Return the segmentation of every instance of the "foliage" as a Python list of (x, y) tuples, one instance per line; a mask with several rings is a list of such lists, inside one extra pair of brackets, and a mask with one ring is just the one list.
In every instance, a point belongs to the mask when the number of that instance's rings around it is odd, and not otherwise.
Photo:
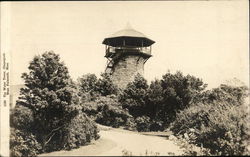
[(137, 130), (140, 131), (141, 131), (145, 132), (150, 131), (150, 118), (146, 116), (140, 116), (142, 117), (138, 117), (135, 119)]
[(70, 121), (77, 113), (77, 106), (78, 101), (77, 96), (73, 94), (76, 93), (76, 90), (72, 84), (68, 71), (67, 67), (60, 61), (60, 56), (52, 52), (47, 52), (41, 55), (39, 55), (34, 57), (29, 66), (29, 73), (23, 73), (22, 76), (25, 82), (26, 87), (21, 89), (21, 97), (19, 97), (19, 101), (17, 102), (17, 106), (21, 105), (27, 107), (32, 110), (34, 117), (35, 124), (33, 131), (35, 131), (40, 141), (45, 142), (44, 135), (49, 134), (53, 130), (61, 126)]
[(70, 123), (66, 126), (54, 133), (50, 143), (46, 146), (46, 151), (53, 151), (63, 149), (69, 150), (75, 148), (79, 148), (79, 147), (91, 142), (91, 140), (95, 140), (99, 138), (98, 131), (99, 133), (99, 131), (95, 123), (83, 113), (80, 113), (72, 119)]
[[(123, 108), (128, 109), (130, 114), (135, 118), (145, 116), (149, 117), (150, 124), (146, 125), (150, 126), (150, 130), (157, 131), (162, 130), (172, 122), (175, 118), (176, 112), (184, 109), (190, 106), (191, 103), (196, 101), (196, 99), (202, 92), (206, 86), (201, 79), (195, 77), (190, 75), (185, 76), (180, 72), (175, 73), (177, 74), (172, 74), (169, 72), (163, 76), (161, 80), (156, 80), (151, 82), (150, 86), (148, 86), (147, 81), (143, 77), (138, 74), (135, 78), (133, 82), (129, 83), (126, 88), (120, 96), (118, 101), (122, 104)], [(148, 131), (148, 126), (144, 129)]]
[[(23, 73), (22, 76), (25, 82), (25, 87), (20, 90), (20, 96), (15, 109), (14, 110), (11, 117), (11, 125), (16, 129), (20, 129), (20, 133), (27, 134), (31, 134), (23, 138), (35, 138), (37, 142), (41, 144), (43, 151), (48, 151), (74, 148), (85, 143), (94, 138), (92, 136), (97, 136), (97, 129), (93, 122), (83, 115), (79, 115), (82, 109), (78, 95), (78, 89), (69, 76), (68, 70), (64, 63), (60, 61), (60, 56), (52, 52), (46, 52), (46, 53), (34, 57), (34, 58), (30, 63), (28, 69), (29, 69), (29, 73)], [(75, 122), (77, 121), (81, 122), (76, 126)], [(19, 143), (14, 143), (12, 147), (19, 147), (14, 145)], [(72, 140), (65, 139), (67, 137)], [(20, 147), (25, 146), (26, 145), (21, 145)], [(74, 129), (73, 131), (69, 129)]]
[(147, 93), (148, 93), (147, 103), (148, 111), (149, 118), (150, 117), (154, 119), (160, 119), (158, 114), (161, 112), (163, 101), (164, 96), (163, 95), (163, 89), (161, 85), (161, 81), (159, 80), (154, 80), (156, 81), (152, 81), (150, 85)]
[(201, 147), (198, 146), (194, 144), (190, 143), (189, 138), (189, 136), (192, 136), (193, 134), (191, 131), (189, 134), (185, 134), (184, 139), (182, 136), (178, 136), (176, 137), (172, 135), (170, 136), (169, 140), (171, 140), (177, 144), (180, 148), (181, 150), (182, 148), (183, 154), (181, 155), (186, 156), (202, 156), (207, 155), (205, 156), (210, 156), (212, 155), (209, 150), (210, 149), (208, 149)]
[(83, 102), (87, 102), (88, 101), (95, 100), (97, 96), (98, 98), (99, 93), (98, 93), (96, 88), (98, 79), (97, 78), (95, 74), (88, 74), (84, 75), (82, 77), (78, 78), (77, 82), (79, 89), (79, 94), (81, 98), (82, 103)]
[(34, 117), (32, 112), (33, 111), (28, 108), (24, 106), (17, 106), (9, 113), (11, 113), (10, 118), (10, 126), (17, 129), (22, 130), (28, 131), (30, 132), (34, 124)]
[(135, 77), (134, 81), (128, 84), (126, 88), (120, 96), (119, 98), (119, 102), (121, 102), (123, 108), (128, 109), (129, 113), (135, 118), (139, 116), (145, 115), (146, 102), (147, 92), (148, 87), (146, 79), (145, 79), (139, 74), (138, 73)]
[(132, 131), (136, 131), (137, 129), (137, 125), (134, 118), (131, 116), (132, 117), (128, 118), (124, 126), (124, 129)]
[(163, 76), (161, 82), (162, 92), (162, 102), (158, 113), (157, 114), (158, 118), (165, 122), (167, 124), (168, 124), (174, 120), (177, 112), (184, 109), (188, 107), (194, 102), (196, 97), (206, 88), (206, 84), (203, 83), (201, 79), (195, 77), (190, 75), (185, 76), (180, 72), (176, 72), (176, 74), (172, 74), (169, 72), (164, 75)]
[(111, 78), (111, 75), (106, 73), (102, 73), (101, 76), (101, 78), (99, 78), (96, 84), (96, 89), (100, 94), (102, 96), (113, 95), (111, 94), (116, 95), (117, 95), (119, 91), (118, 88), (113, 82)]
[(35, 156), (40, 152), (42, 147), (41, 146), (37, 141), (35, 136), (33, 134), (26, 132), (13, 128), (11, 128), (10, 133), (11, 131), (10, 140), (10, 156), (17, 157), (28, 157)]
[[(245, 94), (242, 93), (241, 87), (237, 91), (236, 87), (232, 87), (228, 86), (220, 86), (219, 88), (211, 90), (209, 94), (205, 93), (207, 97), (204, 97), (203, 102), (192, 106), (178, 113), (176, 119), (172, 125), (171, 130), (177, 135), (181, 135), (185, 137), (188, 141), (188, 142), (208, 149), (212, 155), (245, 155), (245, 153), (249, 153), (246, 147), (249, 145), (250, 135), (250, 129), (248, 125), (249, 117), (245, 105), (241, 104), (236, 100), (241, 100), (244, 98)], [(237, 92), (241, 93), (242, 94), (237, 94)], [(237, 104), (233, 103), (237, 102)]]
[(116, 95), (118, 94), (119, 90), (118, 88), (113, 82), (110, 75), (105, 73), (102, 73), (100, 78), (98, 80), (95, 74), (88, 74), (84, 75), (78, 79), (79, 94), (83, 103), (96, 100), (98, 96)]
[(122, 109), (122, 107), (118, 101), (116, 96), (114, 95), (109, 95), (111, 96), (102, 97), (104, 96), (98, 97), (95, 101), (89, 102), (84, 104), (83, 111), (84, 112), (89, 116), (91, 117), (97, 122), (104, 125), (115, 127), (124, 126), (127, 121), (128, 118), (132, 116), (130, 115), (129, 115), (128, 111)]
[(222, 84), (217, 88), (212, 89), (204, 92), (200, 95), (200, 102), (209, 103), (216, 102), (227, 102), (230, 104), (239, 106), (240, 105), (244, 103), (244, 100), (248, 94), (247, 92), (248, 88), (244, 85), (240, 86), (232, 86), (224, 84)]

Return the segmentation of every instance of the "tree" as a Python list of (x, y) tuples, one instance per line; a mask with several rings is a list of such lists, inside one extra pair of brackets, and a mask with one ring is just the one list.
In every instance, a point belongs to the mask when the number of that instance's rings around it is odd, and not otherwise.
[(245, 99), (248, 95), (249, 93), (247, 92), (248, 90), (247, 86), (244, 85), (240, 86), (234, 86), (223, 84), (221, 84), (218, 88), (214, 88), (210, 90), (208, 90), (204, 92), (200, 95), (200, 101), (204, 103), (211, 103), (217, 101), (226, 101), (233, 105), (237, 105), (238, 106), (243, 104)]
[(97, 78), (95, 74), (85, 74), (87, 75), (83, 75), (80, 79), (79, 77), (78, 80), (79, 86), (80, 86), (82, 91), (85, 92), (91, 92), (96, 88)]
[(171, 129), (175, 135), (179, 135), (183, 136), (188, 139), (188, 142), (197, 145), (201, 145), (209, 150), (204, 153), (211, 153), (207, 155), (245, 155), (249, 154), (250, 128), (248, 124), (249, 118), (249, 112), (248, 107), (244, 101), (244, 100), (248, 94), (248, 88), (244, 84), (240, 84), (240, 86), (236, 86), (232, 84), (221, 84), (219, 87), (207, 90), (199, 94), (198, 98), (199, 100), (192, 103), (191, 106), (178, 113), (174, 121), (171, 125)]
[(38, 137), (38, 141), (42, 143), (44, 146), (53, 139), (53, 137), (56, 133), (59, 130), (69, 123), (73, 117), (75, 117), (78, 113), (78, 98), (76, 94), (76, 88), (70, 78), (68, 70), (64, 63), (60, 61), (60, 56), (52, 52), (47, 52), (43, 54), (35, 56), (28, 67), (29, 71), (28, 73), (23, 73), (22, 76), (25, 82), (25, 87), (20, 90), (21, 96), (19, 97), (19, 101), (17, 101), (17, 106), (21, 105), (27, 107), (32, 111), (34, 118), (35, 125), (33, 127), (32, 132)]
[(146, 105), (146, 101), (148, 85), (146, 79), (145, 79), (139, 74), (138, 73), (135, 77), (134, 81), (129, 83), (126, 88), (120, 96), (119, 100), (124, 108), (128, 109), (130, 114), (135, 117), (141, 116), (145, 114)]
[(100, 93), (101, 96), (105, 96), (115, 94), (113, 95), (117, 95), (119, 91), (118, 88), (113, 82), (111, 78), (111, 75), (107, 73), (102, 73), (101, 76), (96, 83), (96, 88), (95, 90)]
[(82, 103), (90, 101), (95, 100), (98, 95), (100, 95), (100, 94), (97, 90), (97, 80), (98, 82), (96, 75), (94, 74), (86, 74), (79, 78), (78, 79), (77, 81), (79, 89), (79, 94), (81, 98), (81, 101)]
[[(244, 105), (244, 102), (238, 101), (243, 99), (247, 93), (239, 89), (237, 90), (233, 87), (227, 86), (225, 92), (224, 85), (217, 88), (210, 90), (204, 96), (205, 98), (200, 102), (196, 104), (193, 104), (189, 107), (178, 113), (175, 120), (171, 125), (171, 129), (175, 135), (185, 135), (189, 142), (190, 143), (198, 145), (202, 144), (204, 148), (208, 148), (210, 151), (210, 155), (221, 155), (225, 156), (238, 155), (245, 155), (249, 154), (250, 127), (248, 126), (249, 116), (248, 106)], [(239, 92), (241, 94), (236, 94)]]
[[(158, 105), (160, 105), (159, 109), (157, 109), (157, 119), (161, 119), (163, 121), (167, 124), (171, 123), (175, 118), (176, 112), (177, 112), (186, 108), (190, 106), (193, 102), (197, 101), (196, 99), (201, 92), (206, 88), (206, 84), (204, 84), (202, 80), (193, 76), (189, 75), (185, 76), (180, 72), (179, 71), (174, 74), (172, 74), (169, 72), (162, 76), (161, 83), (157, 83), (152, 84), (152, 88), (157, 85), (159, 89), (155, 89), (153, 90), (158, 90), (159, 96), (158, 94), (154, 95), (150, 94), (151, 95), (149, 101), (150, 99), (152, 104), (155, 99), (158, 100)], [(159, 84), (161, 84), (161, 89), (159, 85)], [(162, 94), (160, 97), (160, 93)]]
[(152, 81), (149, 87), (148, 92), (147, 106), (148, 110), (148, 114), (151, 118), (156, 119), (157, 119), (158, 115), (159, 114), (161, 109), (161, 105), (163, 104), (163, 89), (161, 85), (161, 81), (159, 80), (154, 80), (156, 81)]

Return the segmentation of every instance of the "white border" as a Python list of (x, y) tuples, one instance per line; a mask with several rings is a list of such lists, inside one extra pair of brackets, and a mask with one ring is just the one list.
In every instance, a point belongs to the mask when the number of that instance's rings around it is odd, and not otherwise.
[[(0, 77), (1, 81), (0, 86), (0, 155), (3, 156), (9, 156), (9, 138), (10, 134), (9, 119), (9, 107), (10, 93), (9, 95), (10, 89), (10, 61), (9, 54), (10, 54), (9, 50), (10, 32), (9, 27), (8, 27), (11, 21), (10, 20), (10, 2), (0, 2), (0, 44), (1, 42), (0, 53), (1, 57), (0, 58), (1, 59), (0, 64), (1, 65), (0, 70), (1, 70)], [(7, 94), (4, 98), (4, 92), (7, 92)], [(7, 63), (8, 65), (8, 69), (6, 69), (6, 68)], [(4, 87), (4, 82), (5, 84), (5, 90)], [(5, 66), (5, 69), (3, 69), (4, 67)], [(5, 76), (5, 81), (4, 79)]]

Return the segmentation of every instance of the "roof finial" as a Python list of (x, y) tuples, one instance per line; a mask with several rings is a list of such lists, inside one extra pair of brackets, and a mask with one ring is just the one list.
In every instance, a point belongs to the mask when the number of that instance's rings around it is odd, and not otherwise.
[(125, 30), (126, 29), (132, 29), (132, 28), (129, 22), (127, 22)]

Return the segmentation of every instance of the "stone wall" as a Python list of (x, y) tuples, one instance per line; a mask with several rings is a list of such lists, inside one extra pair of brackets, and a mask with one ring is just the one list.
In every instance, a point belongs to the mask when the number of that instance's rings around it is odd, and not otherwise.
[(120, 88), (122, 89), (126, 88), (126, 87), (128, 83), (133, 81), (136, 74), (138, 73), (142, 75), (143, 75), (144, 71), (144, 63), (145, 59), (143, 57), (136, 55), (128, 55), (123, 57), (115, 64), (112, 75), (112, 77), (113, 82)]

